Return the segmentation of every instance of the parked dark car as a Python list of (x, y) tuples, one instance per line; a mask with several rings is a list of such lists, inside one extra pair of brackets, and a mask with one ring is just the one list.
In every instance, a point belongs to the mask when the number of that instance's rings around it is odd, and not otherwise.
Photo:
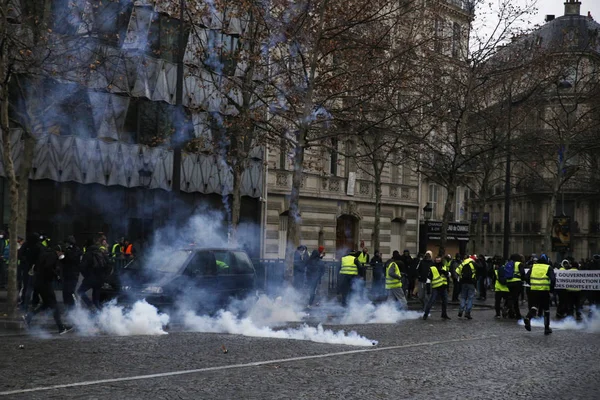
[(108, 279), (102, 290), (102, 298), (106, 301), (116, 298), (119, 303), (129, 304), (142, 299), (162, 310), (169, 310), (175, 305), (181, 305), (199, 312), (212, 312), (224, 306), (233, 298), (244, 298), (255, 290), (255, 270), (249, 257), (243, 250), (219, 248), (189, 248), (173, 251), (163, 252), (158, 256), (154, 255), (150, 260), (133, 262), (128, 268), (112, 273), (112, 279)]

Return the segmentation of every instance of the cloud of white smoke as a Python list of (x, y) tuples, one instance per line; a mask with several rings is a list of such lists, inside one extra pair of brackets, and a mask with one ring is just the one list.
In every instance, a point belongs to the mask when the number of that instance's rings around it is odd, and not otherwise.
[(360, 302), (356, 300), (351, 302), (346, 313), (340, 319), (341, 324), (391, 324), (406, 320), (419, 319), (422, 314), (416, 311), (400, 310), (394, 302), (387, 302), (376, 305), (369, 302)]
[(192, 312), (186, 312), (184, 315), (184, 324), (187, 329), (198, 332), (227, 333), (253, 337), (258, 337), (299, 340), (304, 340), (322, 343), (351, 345), (354, 346), (369, 346), (376, 345), (378, 342), (366, 338), (353, 331), (347, 333), (343, 330), (337, 331), (326, 329), (320, 324), (316, 327), (309, 326), (305, 324), (297, 328), (290, 328), (282, 330), (275, 330), (267, 326), (259, 326), (250, 318), (239, 318), (230, 311), (220, 311), (215, 317), (199, 316)]
[[(591, 333), (600, 333), (600, 314), (594, 306), (589, 316), (584, 313), (582, 317), (582, 321), (577, 321), (572, 317), (567, 317), (559, 321), (551, 320), (550, 327), (557, 330), (576, 330)], [(531, 326), (542, 328), (544, 327), (544, 322), (543, 318), (535, 318), (531, 320)], [(518, 324), (522, 326), (524, 325), (523, 320), (519, 320)]]
[(157, 309), (145, 301), (137, 301), (129, 310), (112, 302), (104, 306), (98, 314), (90, 314), (90, 312), (79, 307), (69, 314), (69, 319), (76, 327), (79, 334), (88, 336), (89, 335), (105, 334), (122, 336), (139, 335), (163, 335), (168, 333), (164, 330), (170, 319), (167, 314), (159, 313)]

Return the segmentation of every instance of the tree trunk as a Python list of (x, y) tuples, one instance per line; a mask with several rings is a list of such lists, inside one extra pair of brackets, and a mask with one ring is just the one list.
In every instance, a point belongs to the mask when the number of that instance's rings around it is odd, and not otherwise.
[(440, 234), (440, 244), (439, 248), (438, 255), (442, 256), (446, 254), (447, 230), (448, 230), (449, 222), (453, 207), (456, 193), (456, 185), (451, 183), (447, 189), (448, 194), (445, 203), (441, 229)]
[(32, 168), (35, 146), (36, 142), (34, 137), (30, 134), (23, 132), (23, 156), (21, 160), (19, 171), (19, 190), (18, 215), (17, 234), (25, 238), (27, 231), (28, 205), (29, 179)]
[(9, 225), (9, 239), (10, 243), (8, 269), (7, 296), (7, 312), (10, 318), (17, 318), (17, 313), (18, 298), (17, 277), (18, 252), (17, 245), (18, 205), (19, 203), (19, 183), (16, 176), (14, 163), (11, 152), (11, 145), (8, 112), (9, 105), (8, 100), (8, 88), (4, 85), (1, 86), (0, 123), (2, 132), (4, 164), (5, 173), (9, 183), (10, 218)]
[(292, 183), (292, 187), (289, 202), (286, 251), (285, 264), (286, 269), (285, 274), (286, 279), (290, 284), (293, 279), (293, 259), (295, 250), (299, 243), (300, 213), (299, 207), (300, 191), (303, 175), (303, 166), (305, 151), (305, 142), (304, 138), (306, 133), (302, 131), (299, 134), (299, 139), (295, 149), (293, 162)]
[(555, 184), (553, 189), (554, 189), (550, 197), (550, 203), (548, 207), (547, 216), (546, 227), (545, 242), (542, 247), (542, 251), (549, 254), (552, 250), (552, 230), (554, 219), (556, 212), (556, 206), (558, 195), (558, 184)]
[(233, 166), (232, 173), (233, 177), (232, 198), (231, 218), (230, 222), (229, 231), (229, 243), (233, 245), (237, 244), (237, 236), (239, 223), (240, 219), (241, 209), (241, 186), (242, 182), (243, 168), (240, 164), (240, 160), (237, 160), (236, 164)]
[(381, 190), (381, 169), (376, 168), (374, 172), (374, 181), (375, 189), (374, 187), (375, 195), (375, 212), (373, 230), (373, 251), (380, 250), (380, 230), (381, 208), (381, 199), (382, 195)]

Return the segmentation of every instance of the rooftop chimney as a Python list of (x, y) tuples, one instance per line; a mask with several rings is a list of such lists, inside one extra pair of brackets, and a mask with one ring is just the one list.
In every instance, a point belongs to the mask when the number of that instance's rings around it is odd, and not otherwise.
[(579, 16), (580, 14), (581, 2), (577, 0), (566, 0), (565, 4), (564, 2), (565, 8), (565, 16)]
[(545, 17), (545, 21), (546, 23), (554, 20), (555, 19), (555, 15), (546, 15)]

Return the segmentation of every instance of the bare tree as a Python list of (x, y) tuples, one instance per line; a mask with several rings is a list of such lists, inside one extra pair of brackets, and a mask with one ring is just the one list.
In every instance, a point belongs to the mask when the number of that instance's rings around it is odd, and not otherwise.
[[(424, 111), (427, 116), (426, 124), (429, 128), (422, 131), (426, 134), (417, 150), (416, 160), (422, 173), (430, 180), (445, 188), (447, 195), (445, 199), (440, 236), (440, 254), (446, 254), (447, 230), (452, 215), (458, 185), (467, 185), (472, 169), (473, 160), (494, 150), (494, 145), (485, 137), (486, 131), (485, 127), (473, 121), (481, 109), (487, 88), (486, 82), (494, 72), (489, 69), (488, 62), (500, 48), (518, 29), (519, 22), (533, 11), (531, 2), (521, 6), (514, 6), (513, 2), (504, 0), (498, 3), (499, 9), (495, 24), (490, 30), (491, 34), (483, 37), (472, 31), (473, 19), (466, 31), (471, 41), (469, 48), (459, 44), (465, 34), (454, 24), (451, 35), (439, 28), (440, 24), (436, 22), (436, 40), (433, 50), (423, 58), (423, 86), (425, 93), (429, 98), (429, 105)], [(482, 1), (470, 2), (473, 11), (477, 13), (486, 8), (487, 4)], [(434, 15), (434, 19), (438, 21), (440, 17)]]
[[(116, 1), (115, 8), (95, 2), (90, 10), (77, 2), (28, 0), (17, 2), (10, 0), (0, 0), (0, 103), (4, 169), (9, 183), (10, 217), (9, 227), (10, 253), (8, 265), (8, 309), (11, 316), (15, 316), (17, 301), (17, 235), (25, 235), (29, 189), (29, 177), (31, 172), (36, 140), (42, 136), (60, 129), (60, 123), (47, 115), (49, 110), (65, 100), (68, 90), (55, 92), (48, 89), (48, 83), (57, 77), (79, 83), (92, 80), (98, 66), (106, 62), (114, 62), (99, 56), (95, 42), (91, 39), (92, 27), (85, 16), (96, 12), (96, 27), (106, 20), (114, 20), (126, 5)], [(21, 140), (17, 143), (18, 149), (11, 149), (13, 127), (21, 128)], [(21, 153), (17, 170), (13, 155)], [(118, 37), (119, 32), (113, 32), (107, 35)], [(102, 14), (107, 7), (110, 12)]]

